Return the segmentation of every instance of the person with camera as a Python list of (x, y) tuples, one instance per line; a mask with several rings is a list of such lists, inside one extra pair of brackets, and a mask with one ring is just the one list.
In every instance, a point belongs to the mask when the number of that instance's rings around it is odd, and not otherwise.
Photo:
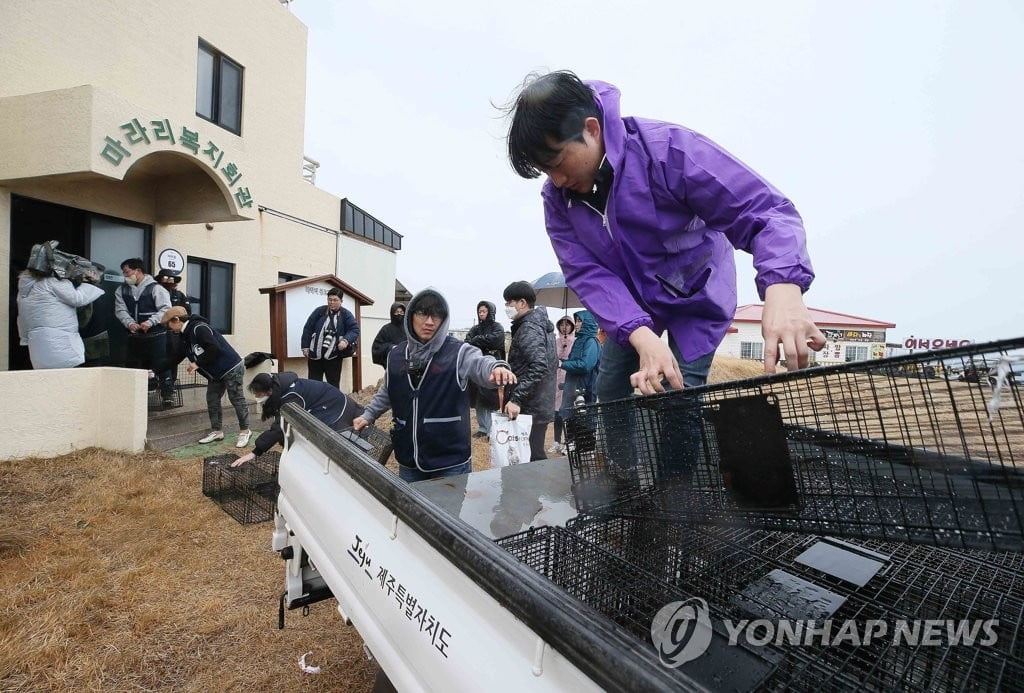
[(308, 378), (312, 380), (324, 380), (339, 389), (343, 359), (354, 355), (360, 328), (353, 314), (342, 306), (342, 291), (336, 287), (329, 290), (327, 296), (327, 305), (319, 307), (311, 313), (304, 326), (301, 339), (301, 347), (308, 364)]
[(77, 287), (71, 280), (54, 277), (51, 271), (28, 267), (19, 277), (17, 299), (17, 325), (21, 344), (28, 347), (33, 369), (73, 368), (85, 363), (85, 345), (79, 333), (77, 309), (89, 305), (104, 295), (103, 290), (91, 283), (92, 277), (85, 276)]

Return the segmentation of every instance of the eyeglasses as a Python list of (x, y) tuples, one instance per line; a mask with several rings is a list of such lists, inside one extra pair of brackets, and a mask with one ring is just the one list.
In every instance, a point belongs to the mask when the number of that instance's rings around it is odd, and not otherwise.
[(422, 319), (431, 318), (438, 320), (443, 320), (444, 316), (441, 312), (434, 309), (421, 309), (413, 311), (413, 315)]

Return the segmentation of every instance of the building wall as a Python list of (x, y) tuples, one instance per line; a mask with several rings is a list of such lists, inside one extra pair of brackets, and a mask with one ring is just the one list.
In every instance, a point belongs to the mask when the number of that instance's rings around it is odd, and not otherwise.
[[(147, 428), (147, 400), (146, 375), (143, 371), (117, 368), (82, 368), (39, 371), (0, 371), (0, 386), (6, 400), (18, 405), (3, 407), (4, 436), (0, 437), (0, 459), (56, 456), (90, 447), (135, 452), (143, 450)], [(116, 406), (98, 406), (106, 394), (115, 397)]]
[[(153, 226), (153, 263), (162, 249), (173, 248), (185, 255), (234, 264), (233, 328), (227, 338), (241, 354), (269, 348), (269, 299), (257, 290), (276, 283), (279, 272), (309, 276), (333, 273), (376, 302), (363, 308), (363, 382), (376, 382), (369, 349), (394, 297), (395, 252), (380, 246), (260, 212), (263, 205), (331, 230), (339, 227), (340, 199), (303, 181), (301, 174), (304, 140), (307, 29), (276, 0), (179, 0), (171, 5), (153, 0), (35, 0), (4, 5), (0, 36), (0, 184), (0, 368), (8, 364), (7, 313), (11, 194), (17, 194)], [(196, 116), (196, 68), (199, 38), (244, 67), (241, 137)], [(225, 155), (220, 165), (167, 140), (129, 145), (122, 126), (136, 118), (143, 124), (166, 119), (176, 133), (185, 128), (200, 133), (202, 146), (213, 142)], [(116, 163), (103, 156), (107, 136), (119, 140), (129, 154)], [(243, 176), (236, 184), (226, 181), (225, 162), (234, 163)], [(251, 206), (243, 207), (236, 194), (243, 185), (253, 198)], [(346, 368), (342, 388), (351, 387), (351, 368)], [(288, 362), (304, 376), (304, 364)]]

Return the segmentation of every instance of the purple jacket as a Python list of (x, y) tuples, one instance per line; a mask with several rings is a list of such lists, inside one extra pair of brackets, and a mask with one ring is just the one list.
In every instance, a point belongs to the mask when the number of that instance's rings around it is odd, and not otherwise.
[(619, 116), (619, 90), (608, 83), (589, 81), (602, 114), (605, 151), (615, 175), (604, 216), (547, 181), (542, 190), (547, 231), (567, 282), (613, 340), (626, 347), (632, 331), (645, 325), (661, 335), (667, 328), (688, 362), (718, 347), (731, 323), (736, 309), (736, 278), (733, 247), (753, 254), (758, 292), (763, 299), (767, 285), (792, 282), (806, 291), (814, 276), (807, 252), (802, 220), (791, 202), (760, 176), (706, 137), (686, 128), (666, 122)]

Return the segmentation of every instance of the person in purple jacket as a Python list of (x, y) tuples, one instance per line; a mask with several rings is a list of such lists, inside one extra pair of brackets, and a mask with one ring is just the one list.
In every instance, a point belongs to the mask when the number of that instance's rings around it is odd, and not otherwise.
[[(731, 324), (736, 306), (735, 248), (751, 252), (757, 273), (756, 284), (764, 303), (762, 331), (765, 342), (765, 372), (774, 373), (782, 348), (789, 368), (808, 365), (808, 347), (819, 351), (826, 342), (801, 298), (814, 278), (801, 219), (792, 203), (759, 175), (705, 136), (673, 123), (619, 115), (619, 91), (607, 82), (583, 81), (570, 71), (559, 71), (529, 77), (510, 107), (508, 150), (511, 166), (523, 179), (547, 175), (542, 194), (547, 232), (567, 282), (610, 337), (604, 348), (596, 388), (599, 401), (628, 397), (636, 386), (643, 394), (705, 383), (714, 353)], [(668, 331), (668, 346), (659, 337)]]

